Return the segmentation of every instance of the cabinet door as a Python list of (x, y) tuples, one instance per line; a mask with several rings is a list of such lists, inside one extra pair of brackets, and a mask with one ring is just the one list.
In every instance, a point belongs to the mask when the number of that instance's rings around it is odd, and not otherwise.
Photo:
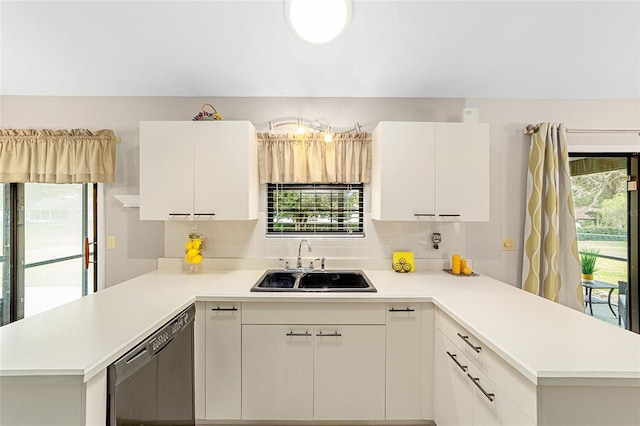
[(421, 371), (422, 367), (421, 346), (421, 307), (419, 303), (387, 303), (386, 334), (386, 420), (421, 419)]
[(373, 132), (371, 185), (372, 191), (372, 218), (378, 220), (402, 221), (415, 220), (417, 214), (431, 219), (435, 214), (435, 124), (426, 122), (381, 122)]
[(313, 335), (311, 326), (262, 325), (242, 325), (242, 418), (248, 420), (313, 420), (313, 378)]
[(169, 220), (172, 214), (191, 215), (193, 208), (193, 189), (194, 175), (193, 162), (195, 141), (199, 138), (198, 129), (194, 127), (192, 122), (140, 122), (140, 220)]
[(477, 368), (473, 368), (469, 373), (476, 381), (477, 385), (472, 386), (472, 402), (473, 426), (495, 426), (499, 425), (508, 426), (530, 426), (534, 423), (490, 380), (481, 372)]
[(247, 121), (211, 121), (213, 122), (196, 123), (206, 128), (206, 135), (197, 141), (195, 147), (195, 218), (210, 219), (213, 212), (215, 220), (242, 220), (257, 219), (258, 190), (259, 182), (257, 174), (257, 146), (255, 128)]
[(435, 334), (434, 383), (434, 420), (438, 426), (456, 426), (472, 424), (472, 385), (467, 376), (467, 372), (471, 365), (469, 361), (438, 329)]
[(207, 302), (206, 307), (206, 353), (205, 357), (206, 399), (206, 418), (211, 420), (222, 419), (241, 419), (241, 326), (240, 303), (227, 303)]
[(436, 145), (436, 203), (438, 218), (442, 220), (479, 221), (489, 221), (489, 186), (490, 182), (489, 155), (489, 125), (480, 123), (435, 123)]
[(362, 326), (351, 325), (347, 326), (315, 326), (314, 377), (314, 419), (319, 420), (383, 420), (385, 416), (385, 329), (383, 325)]

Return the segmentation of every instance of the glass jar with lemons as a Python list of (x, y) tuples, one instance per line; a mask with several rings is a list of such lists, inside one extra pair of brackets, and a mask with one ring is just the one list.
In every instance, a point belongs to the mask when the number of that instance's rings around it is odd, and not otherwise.
[(202, 272), (202, 267), (204, 247), (204, 236), (198, 232), (190, 232), (188, 240), (185, 245), (185, 258), (188, 268), (187, 273), (194, 274)]

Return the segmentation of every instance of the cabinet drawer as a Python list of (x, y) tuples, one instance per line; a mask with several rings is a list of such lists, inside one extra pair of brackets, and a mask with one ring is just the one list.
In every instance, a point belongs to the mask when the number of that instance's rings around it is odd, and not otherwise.
[(508, 397), (534, 422), (536, 418), (536, 386), (522, 375), (488, 347), (484, 342), (471, 333), (442, 311), (438, 310), (436, 322), (439, 330), (476, 366), (478, 370), (487, 375), (493, 383), (503, 390), (508, 392)]
[(333, 303), (310, 302), (280, 303), (248, 302), (242, 304), (242, 324), (385, 324), (385, 303)]

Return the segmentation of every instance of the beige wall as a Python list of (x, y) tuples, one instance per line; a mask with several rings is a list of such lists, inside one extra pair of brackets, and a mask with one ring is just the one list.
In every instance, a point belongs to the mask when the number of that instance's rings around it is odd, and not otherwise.
[[(391, 249), (413, 250), (419, 258), (447, 258), (454, 250), (473, 259), (475, 269), (515, 285), (519, 283), (524, 204), (524, 170), (528, 153), (528, 137), (523, 136), (522, 129), (526, 124), (544, 121), (563, 121), (570, 127), (640, 127), (640, 101), (589, 101), (503, 100), (396, 98), (220, 98), (120, 97), (47, 97), (3, 96), (0, 102), (0, 126), (8, 128), (112, 128), (121, 139), (117, 152), (116, 182), (105, 187), (105, 234), (117, 236), (118, 249), (106, 252), (106, 285), (111, 285), (155, 269), (157, 256), (180, 256), (184, 239), (189, 226), (139, 221), (137, 209), (123, 208), (113, 194), (138, 194), (138, 122), (145, 120), (190, 120), (204, 102), (212, 102), (226, 119), (244, 119), (252, 121), (258, 130), (265, 130), (269, 121), (300, 117), (310, 120), (318, 118), (330, 122), (334, 128), (351, 128), (356, 120), (369, 132), (380, 120), (433, 121), (460, 121), (464, 106), (480, 108), (480, 121), (491, 123), (491, 222), (475, 224), (374, 223), (367, 221), (367, 238), (342, 241), (323, 239), (311, 241), (316, 255), (330, 257), (390, 258), (385, 242), (389, 240)], [(234, 222), (201, 225), (213, 244), (208, 256), (223, 257), (291, 257), (295, 254), (294, 241), (278, 239), (264, 239), (263, 224)], [(607, 136), (586, 138), (573, 135), (582, 144), (638, 146), (638, 140)], [(516, 237), (518, 250), (511, 252), (501, 252), (501, 237)], [(442, 232), (444, 243), (439, 251), (431, 249), (430, 232)]]

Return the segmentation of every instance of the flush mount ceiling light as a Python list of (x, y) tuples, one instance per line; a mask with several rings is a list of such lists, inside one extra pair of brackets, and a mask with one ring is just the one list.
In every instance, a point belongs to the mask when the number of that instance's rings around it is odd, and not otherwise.
[(294, 33), (304, 41), (314, 44), (322, 44), (327, 43), (337, 38), (345, 32), (350, 24), (352, 13), (352, 0), (284, 0), (284, 6), (285, 18), (289, 26)]

